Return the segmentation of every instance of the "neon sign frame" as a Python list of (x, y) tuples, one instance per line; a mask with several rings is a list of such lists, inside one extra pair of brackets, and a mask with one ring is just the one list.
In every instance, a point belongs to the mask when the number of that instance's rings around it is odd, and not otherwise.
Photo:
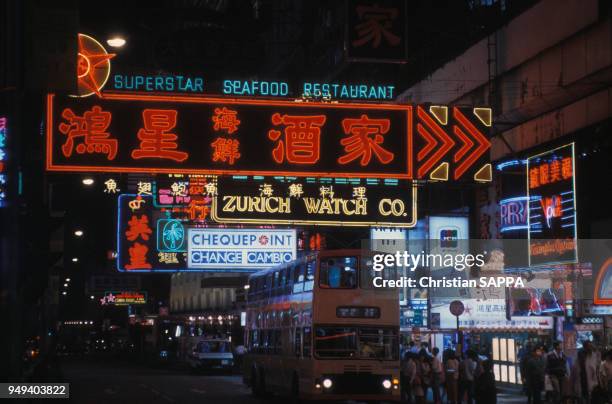
[[(535, 265), (536, 266), (551, 265), (557, 264), (572, 263), (576, 263), (579, 255), (578, 249), (577, 234), (577, 204), (575, 194), (576, 187), (575, 166), (575, 143), (572, 142), (527, 158), (526, 167), (527, 208), (530, 209), (531, 197), (530, 192), (530, 178), (529, 174), (530, 170), (530, 160), (542, 156), (554, 153), (556, 151), (567, 147), (571, 147), (572, 165), (572, 188), (573, 216), (573, 223), (574, 233), (573, 237), (574, 243), (575, 258), (570, 261), (557, 261), (544, 263)], [(531, 238), (531, 215), (528, 211), (527, 218), (528, 266), (532, 267)]]
[(297, 107), (307, 109), (330, 109), (351, 110), (359, 108), (370, 110), (387, 111), (404, 111), (406, 118), (406, 150), (404, 151), (406, 158), (406, 167), (399, 172), (345, 172), (341, 169), (330, 171), (309, 171), (305, 169), (301, 171), (283, 170), (249, 170), (220, 168), (188, 168), (174, 167), (170, 168), (109, 165), (62, 165), (54, 164), (53, 158), (54, 142), (54, 122), (53, 118), (54, 108), (53, 102), (55, 94), (47, 94), (46, 144), (47, 148), (46, 157), (46, 170), (61, 172), (85, 172), (171, 174), (178, 172), (188, 174), (233, 175), (326, 177), (367, 178), (379, 178), (410, 179), (414, 178), (413, 145), (413, 105), (355, 103), (335, 104), (310, 102), (306, 103), (298, 103), (294, 101), (232, 98), (203, 97), (170, 95), (150, 95), (119, 93), (105, 93), (103, 100), (166, 102), (197, 104), (239, 105), (262, 106)]

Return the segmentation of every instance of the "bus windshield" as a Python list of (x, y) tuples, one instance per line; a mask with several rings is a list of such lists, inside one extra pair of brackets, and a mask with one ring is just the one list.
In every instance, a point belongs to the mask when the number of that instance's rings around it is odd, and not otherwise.
[(342, 358), (365, 359), (394, 360), (398, 358), (397, 349), (397, 333), (393, 328), (379, 327), (350, 327), (320, 326), (315, 328), (315, 355), (320, 358)]
[(380, 277), (386, 280), (399, 279), (398, 268), (395, 266), (387, 266), (381, 271), (375, 271), (373, 268), (373, 260), (371, 256), (363, 256), (361, 260), (360, 271), (360, 284), (361, 288), (366, 289), (374, 289), (375, 287), (373, 281), (375, 277)]
[(322, 288), (337, 289), (352, 289), (357, 287), (357, 257), (351, 256), (344, 256), (342, 257), (329, 257), (321, 258), (320, 264), (319, 285)]

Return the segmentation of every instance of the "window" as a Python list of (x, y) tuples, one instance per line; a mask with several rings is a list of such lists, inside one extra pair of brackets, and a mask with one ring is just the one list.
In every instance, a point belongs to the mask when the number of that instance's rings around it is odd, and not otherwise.
[(362, 256), (361, 260), (360, 271), (360, 284), (361, 288), (366, 289), (374, 289), (373, 279), (377, 277), (381, 277), (387, 280), (397, 279), (402, 275), (395, 266), (385, 266), (384, 270), (378, 271), (373, 270), (373, 261), (372, 257), (366, 256)]
[(311, 291), (313, 288), (315, 276), (315, 267), (316, 261), (314, 260), (310, 260), (306, 265), (306, 270), (304, 286), (304, 291)]
[(293, 278), (293, 293), (301, 293), (303, 290), (304, 275), (305, 265), (301, 264), (294, 267)]
[(281, 331), (282, 330), (278, 329), (274, 331), (274, 353), (277, 354), (282, 354), (282, 344)]
[(303, 330), (303, 357), (308, 358), (311, 356), (312, 346), (312, 336), (311, 327), (304, 327)]
[(326, 257), (320, 259), (319, 285), (321, 288), (336, 289), (351, 289), (357, 286), (357, 257)]
[(352, 327), (317, 327), (315, 331), (315, 351), (317, 356), (322, 357), (332, 357), (336, 358), (343, 357), (353, 357), (356, 355), (357, 347), (357, 335), (356, 328)]
[(295, 330), (294, 343), (294, 352), (296, 357), (300, 357), (301, 355), (301, 338), (302, 332), (301, 328), (296, 328)]
[(398, 337), (397, 330), (390, 328), (364, 327), (337, 327), (316, 327), (315, 332), (315, 352), (318, 357), (325, 358), (344, 358), (361, 359), (394, 360), (398, 358)]

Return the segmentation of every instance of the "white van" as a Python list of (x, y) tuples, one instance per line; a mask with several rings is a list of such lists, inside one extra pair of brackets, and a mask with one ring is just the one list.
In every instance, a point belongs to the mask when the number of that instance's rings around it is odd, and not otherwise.
[(219, 369), (232, 370), (234, 364), (234, 360), (230, 340), (226, 339), (204, 339), (197, 342), (192, 351), (189, 357), (189, 362), (192, 369)]

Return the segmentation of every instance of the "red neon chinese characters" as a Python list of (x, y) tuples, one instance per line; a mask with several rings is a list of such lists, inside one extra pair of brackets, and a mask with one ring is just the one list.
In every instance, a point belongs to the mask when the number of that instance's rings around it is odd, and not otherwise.
[(140, 218), (136, 217), (134, 214), (128, 223), (129, 227), (125, 233), (128, 240), (133, 241), (140, 237), (144, 240), (149, 240), (149, 235), (152, 234), (152, 230), (148, 225), (148, 217), (142, 214)]
[(236, 132), (241, 121), (237, 119), (237, 112), (233, 110), (224, 107), (221, 109), (216, 107), (214, 111), (215, 115), (211, 118), (215, 125), (213, 127), (215, 131), (225, 130), (229, 134)]
[(286, 157), (287, 162), (297, 164), (314, 164), (320, 159), (320, 144), (321, 128), (324, 124), (326, 120), (326, 115), (303, 116), (293, 115), (281, 115), (277, 113), (272, 115), (272, 123), (275, 125), (287, 125), (284, 129), (284, 138), (280, 139), (282, 134), (279, 130), (271, 130), (267, 133), (270, 140), (279, 140), (272, 152), (273, 159), (279, 164), (283, 162)]
[(148, 248), (146, 245), (136, 242), (133, 246), (128, 249), (129, 254), (130, 258), (130, 263), (125, 265), (125, 269), (150, 269), (151, 265), (147, 261), (147, 256)]
[(106, 154), (108, 160), (113, 160), (117, 153), (118, 143), (116, 139), (110, 139), (110, 134), (106, 131), (111, 122), (112, 116), (110, 112), (104, 111), (98, 106), (94, 106), (91, 111), (84, 112), (83, 116), (78, 116), (69, 108), (63, 109), (62, 117), (69, 122), (59, 124), (59, 130), (62, 134), (67, 135), (67, 140), (62, 146), (62, 151), (65, 157), (71, 157), (74, 149), (75, 139), (83, 138), (83, 143), (76, 145), (76, 152), (79, 154), (90, 153), (99, 153)]
[(550, 181), (551, 183), (562, 180), (561, 179), (561, 163), (559, 160), (555, 159), (550, 163), (549, 170), (549, 175)]
[(565, 157), (564, 159), (563, 157), (561, 164), (561, 168), (562, 178), (564, 179), (568, 179), (572, 177), (573, 175), (572, 158), (570, 157)]
[(396, 19), (398, 15), (398, 9), (394, 8), (385, 8), (379, 7), (376, 3), (372, 6), (357, 6), (356, 9), (359, 19), (365, 21), (355, 26), (359, 38), (351, 43), (355, 47), (360, 47), (372, 41), (372, 47), (377, 49), (380, 44), (383, 36), (390, 46), (396, 46), (400, 44), (401, 38), (391, 32), (389, 29), (392, 25), (392, 21)]
[(529, 188), (531, 189), (536, 188), (540, 186), (539, 177), (539, 171), (538, 167), (534, 167), (536, 168), (530, 168), (529, 173)]
[(205, 206), (207, 200), (201, 199), (192, 199), (188, 207), (184, 210), (186, 214), (187, 213), (190, 220), (205, 220), (210, 210), (208, 206)]
[(233, 165), (235, 161), (240, 158), (239, 148), (240, 142), (236, 139), (229, 139), (218, 137), (215, 141), (211, 143), (211, 147), (213, 147), (213, 155), (212, 159), (214, 162), (218, 161), (227, 162), (231, 165)]
[(144, 128), (140, 129), (137, 136), (140, 141), (140, 148), (132, 151), (131, 155), (133, 159), (150, 158), (170, 159), (178, 162), (182, 162), (188, 158), (188, 153), (176, 150), (178, 146), (176, 142), (178, 137), (175, 133), (166, 133), (176, 126), (177, 118), (177, 110), (170, 110), (146, 109), (143, 112), (143, 118)]
[(345, 134), (351, 134), (351, 136), (346, 137), (339, 142), (344, 146), (346, 154), (338, 159), (338, 163), (345, 164), (350, 163), (361, 156), (360, 165), (365, 166), (369, 164), (373, 153), (381, 163), (387, 164), (393, 160), (394, 154), (380, 146), (384, 140), (383, 135), (389, 131), (391, 122), (387, 119), (371, 119), (366, 115), (362, 115), (360, 119), (344, 119), (342, 122), (343, 129)]

